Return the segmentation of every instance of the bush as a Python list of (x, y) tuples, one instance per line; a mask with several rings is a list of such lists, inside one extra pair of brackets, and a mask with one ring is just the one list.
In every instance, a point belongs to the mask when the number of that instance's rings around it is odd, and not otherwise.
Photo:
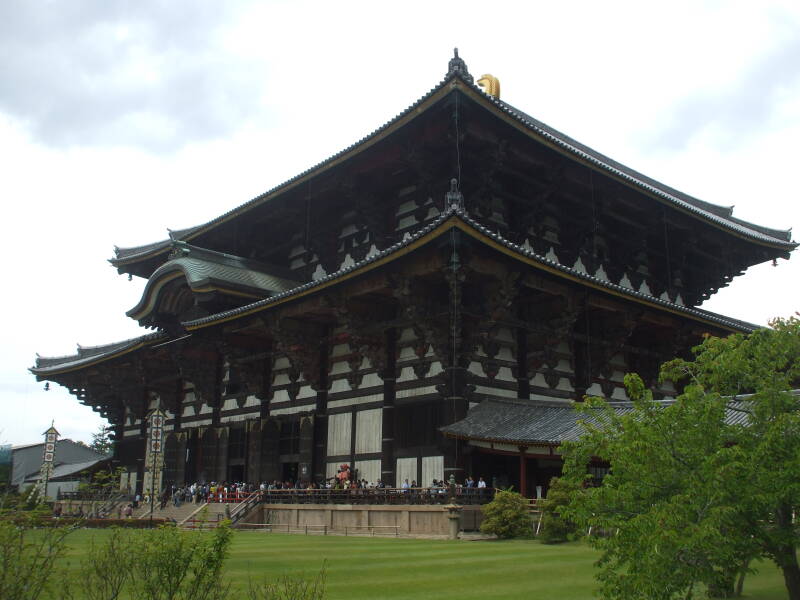
[(531, 535), (532, 525), (529, 513), (529, 501), (518, 493), (507, 490), (498, 490), (492, 501), (482, 506), (482, 511), (484, 519), (480, 527), (481, 532), (496, 535), (500, 538), (507, 539), (517, 537), (523, 537)]
[(578, 492), (577, 486), (559, 478), (552, 478), (547, 497), (541, 504), (542, 518), (540, 532), (540, 538), (543, 543), (549, 544), (566, 542), (578, 530), (576, 525), (561, 515), (562, 510), (569, 505), (572, 495)]
[(0, 521), (0, 596), (3, 600), (35, 600), (46, 597), (53, 598), (57, 592), (53, 575), (58, 564), (66, 549), (65, 539), (73, 528), (63, 527), (35, 530), (32, 519), (20, 518), (15, 523), (10, 520)]
[(229, 522), (223, 522), (211, 533), (188, 532), (169, 527), (136, 533), (134, 540), (137, 550), (129, 585), (133, 592), (132, 597), (143, 600), (221, 600), (229, 596), (229, 584), (222, 578), (222, 567), (227, 556), (232, 534)]
[[(44, 513), (36, 515), (34, 519), (26, 515), (33, 513), (17, 512), (0, 516), (0, 520), (7, 521), (19, 525), (22, 521), (29, 522), (33, 526), (40, 528), (59, 528), (69, 526), (76, 527), (104, 529), (109, 528), (142, 529), (150, 529), (150, 519), (87, 519), (76, 517), (69, 517), (53, 518), (49, 510)], [(153, 518), (153, 527), (169, 525), (173, 523), (162, 518)]]
[(325, 564), (322, 569), (312, 581), (305, 580), (302, 576), (294, 577), (285, 574), (277, 582), (264, 582), (260, 585), (256, 585), (251, 580), (248, 596), (250, 600), (323, 600), (327, 597), (326, 584), (327, 573)]
[(77, 574), (77, 579), (83, 594), (87, 600), (114, 600), (119, 598), (124, 588), (128, 584), (131, 572), (129, 566), (135, 563), (138, 550), (136, 542), (138, 534), (131, 531), (115, 528), (103, 544), (96, 544), (94, 538), (90, 538), (90, 545), (85, 559), (81, 561)]

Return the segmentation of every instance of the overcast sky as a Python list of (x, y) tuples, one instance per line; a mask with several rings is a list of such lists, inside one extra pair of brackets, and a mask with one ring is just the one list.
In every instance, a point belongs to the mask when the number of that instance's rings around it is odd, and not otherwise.
[[(4, 206), (2, 319), (4, 343), (0, 347), (0, 442), (19, 444), (39, 441), (52, 418), (63, 436), (88, 441), (103, 421), (55, 384), (48, 393), (27, 371), (38, 353), (48, 356), (74, 353), (76, 344), (97, 345), (139, 335), (143, 331), (123, 313), (138, 301), (144, 281), (128, 281), (107, 264), (115, 246), (131, 246), (166, 238), (166, 231), (202, 223), (244, 202), (349, 145), (393, 117), (441, 80), (455, 45), (475, 77), (488, 72), (500, 78), (504, 100), (612, 158), (693, 196), (722, 205), (735, 205), (735, 216), (776, 228), (800, 227), (797, 141), (800, 137), (800, 3), (792, 2), (412, 2), (332, 2), (69, 1), (6, 0), (0, 4), (0, 196)], [(800, 310), (800, 254), (787, 261), (752, 268), (702, 307), (759, 324)]]

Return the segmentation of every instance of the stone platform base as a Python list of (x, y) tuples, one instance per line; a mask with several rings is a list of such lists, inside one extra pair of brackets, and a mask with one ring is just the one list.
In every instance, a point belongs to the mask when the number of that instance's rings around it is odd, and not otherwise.
[[(447, 507), (440, 505), (365, 505), (329, 504), (263, 504), (251, 512), (240, 525), (248, 529), (270, 525), (274, 531), (307, 529), (309, 533), (343, 533), (399, 536), (416, 535), (448, 536), (450, 531)], [(479, 506), (464, 506), (460, 514), (459, 525), (461, 531), (476, 531), (479, 527), (483, 517)]]

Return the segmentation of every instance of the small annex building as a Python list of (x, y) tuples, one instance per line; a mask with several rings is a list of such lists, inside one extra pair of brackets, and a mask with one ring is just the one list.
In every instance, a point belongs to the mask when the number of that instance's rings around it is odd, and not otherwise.
[[(84, 478), (84, 474), (93, 472), (108, 465), (112, 457), (97, 452), (91, 448), (68, 439), (61, 439), (56, 442), (53, 467), (53, 471), (48, 480), (46, 496), (57, 499), (58, 493), (77, 491), (79, 485)], [(13, 446), (11, 460), (11, 487), (21, 492), (40, 481), (40, 471), (42, 466), (45, 442), (32, 444)]]
[(353, 465), (360, 478), (395, 486), (407, 478), (428, 486), (432, 480), (485, 476), (533, 495), (561, 470), (558, 443), (577, 434), (568, 417), (571, 403), (591, 393), (624, 404), (623, 373), (637, 371), (659, 399), (671, 399), (677, 390), (656, 380), (659, 363), (687, 352), (705, 336), (752, 331), (754, 325), (701, 309), (701, 303), (752, 265), (784, 258), (797, 246), (789, 232), (738, 220), (731, 207), (714, 205), (671, 188), (597, 152), (501, 100), (494, 78), (475, 80), (456, 51), (442, 80), (406, 110), (360, 141), (284, 183), (206, 223), (170, 233), (166, 239), (135, 248), (117, 248), (111, 264), (122, 274), (148, 279), (142, 297), (126, 314), (151, 331), (137, 338), (96, 347), (81, 347), (71, 357), (38, 357), (31, 371), (38, 379), (58, 383), (110, 421), (115, 433), (114, 461), (126, 470), (123, 483), (142, 490), (150, 487), (146, 416), (159, 405), (168, 415), (160, 482), (320, 480), (333, 476), (341, 463)]

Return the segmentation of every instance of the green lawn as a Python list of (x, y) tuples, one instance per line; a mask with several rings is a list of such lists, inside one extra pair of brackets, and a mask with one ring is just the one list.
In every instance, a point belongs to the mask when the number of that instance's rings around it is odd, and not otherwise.
[[(328, 567), (329, 599), (455, 599), (487, 598), (553, 600), (590, 599), (594, 588), (592, 563), (598, 555), (582, 542), (549, 546), (533, 541), (453, 541), (292, 535), (237, 531), (226, 570), (236, 589), (246, 589), (248, 578), (273, 578), (285, 572), (314, 576), (326, 560)], [(757, 575), (748, 577), (745, 586), (745, 598), (764, 600), (778, 600), (786, 597), (780, 573), (770, 564), (761, 564)], [(107, 535), (101, 530), (81, 530), (70, 537), (70, 560), (79, 557), (90, 535)], [(237, 591), (232, 597), (245, 598), (246, 594)]]

